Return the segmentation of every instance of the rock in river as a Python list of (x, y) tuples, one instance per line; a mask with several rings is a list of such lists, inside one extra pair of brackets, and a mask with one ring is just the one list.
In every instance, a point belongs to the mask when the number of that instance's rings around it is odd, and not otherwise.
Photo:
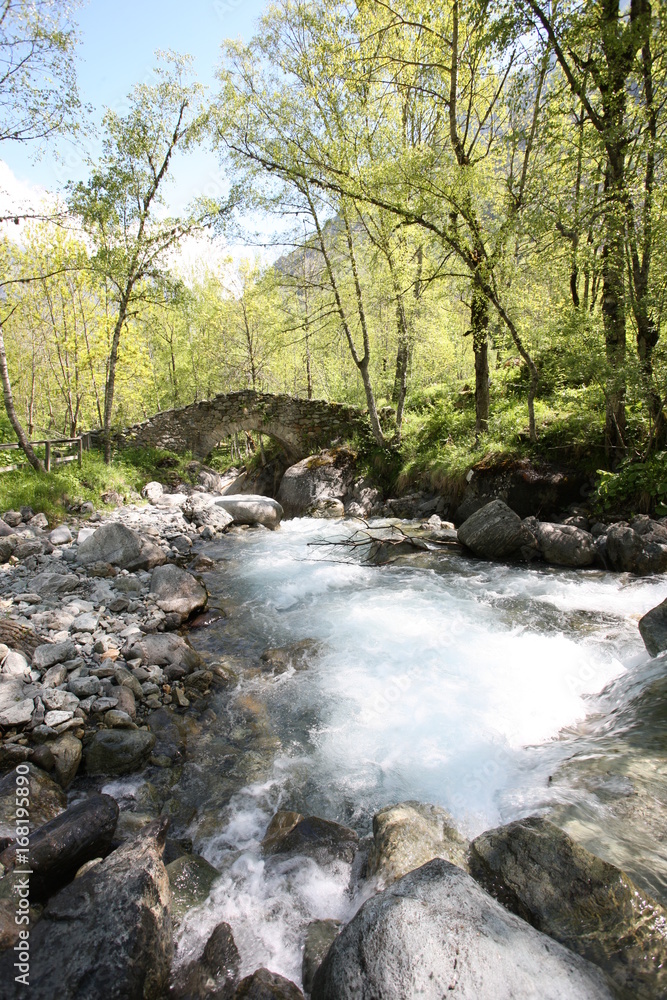
[(126, 843), (63, 889), (49, 901), (40, 921), (30, 931), (29, 987), (15, 982), (14, 953), (10, 950), (0, 955), (0, 980), (3, 984), (3, 1000), (18, 1000), (27, 996), (34, 1000), (162, 1000), (166, 994), (173, 947), (168, 878), (162, 859), (167, 822), (162, 818), (148, 827), (134, 840)]
[(221, 508), (233, 518), (234, 523), (254, 525), (259, 524), (274, 530), (279, 524), (283, 516), (283, 508), (277, 501), (269, 497), (256, 495), (235, 494), (237, 495), (227, 495), (215, 501), (215, 506)]
[(634, 998), (655, 998), (667, 995), (667, 913), (620, 870), (584, 849), (559, 828), (540, 817), (531, 817), (484, 833), (473, 842), (471, 849), (471, 870), (479, 882), (509, 909), (521, 916), (543, 932), (605, 969), (626, 994)]
[[(31, 832), (54, 818), (66, 809), (67, 799), (61, 787), (52, 780), (44, 771), (32, 764), (27, 763), (28, 773), (25, 777), (28, 783), (30, 803), (29, 824)], [(17, 771), (14, 769), (0, 779), (0, 844), (3, 848), (16, 837), (16, 809)]]
[(548, 1000), (612, 1000), (602, 972), (509, 912), (481, 889), (467, 873), (443, 860), (434, 859), (367, 901), (335, 940), (315, 978), (311, 1000), (403, 1000), (442, 1000), (443, 996), (467, 1000), (517, 1000), (532, 997)]
[(653, 658), (667, 649), (667, 599), (659, 605), (648, 611), (639, 621), (639, 630), (647, 650)]
[[(286, 825), (282, 832), (270, 837), (270, 833), (275, 822), (275, 816), (263, 841), (263, 850), (266, 855), (279, 854), (305, 855), (323, 864), (335, 859), (351, 862), (354, 858), (358, 844), (358, 836), (355, 831), (340, 824), (317, 817), (313, 816), (299, 819), (293, 826)], [(282, 813), (282, 815), (298, 815)]]
[(155, 744), (155, 735), (144, 730), (101, 730), (95, 733), (87, 747), (85, 756), (86, 772), (91, 775), (125, 775), (137, 770), (145, 763)]
[(386, 885), (392, 882), (437, 856), (463, 868), (467, 868), (468, 841), (459, 834), (455, 827), (451, 816), (444, 810), (436, 806), (415, 801), (409, 801), (384, 808), (373, 817), (373, 845), (370, 851), (368, 865), (369, 874), (378, 876), (380, 883)]
[(304, 1000), (303, 994), (293, 982), (264, 968), (263, 967), (241, 981), (234, 995), (234, 1000)]
[(491, 559), (503, 559), (511, 556), (526, 555), (526, 550), (535, 551), (537, 547), (535, 538), (518, 515), (501, 500), (494, 500), (472, 514), (458, 529), (458, 540), (480, 558)]
[(170, 994), (170, 1000), (205, 1000), (210, 997), (214, 1000), (233, 1000), (240, 967), (240, 957), (229, 925), (221, 921), (215, 928), (207, 941), (201, 958), (190, 962), (178, 970)]
[(206, 590), (193, 575), (172, 564), (156, 567), (152, 574), (150, 588), (150, 593), (155, 596), (159, 608), (166, 613), (175, 613), (186, 619), (196, 610), (205, 607), (208, 595)]
[[(77, 871), (85, 862), (105, 855), (109, 852), (119, 813), (117, 802), (109, 795), (93, 795), (71, 807), (31, 834), (29, 844), (31, 876), (30, 881), (30, 901), (43, 900), (72, 880)], [(12, 845), (0, 853), (0, 864), (10, 873), (16, 866), (16, 847)]]

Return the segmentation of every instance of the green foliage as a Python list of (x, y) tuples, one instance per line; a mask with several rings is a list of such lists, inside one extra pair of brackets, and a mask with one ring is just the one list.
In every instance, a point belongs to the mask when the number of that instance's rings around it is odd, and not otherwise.
[(667, 515), (667, 452), (659, 452), (645, 461), (624, 461), (615, 472), (599, 470), (597, 487), (591, 499), (596, 509), (603, 513), (617, 512), (651, 513), (661, 516)]
[(109, 505), (102, 500), (103, 494), (115, 492), (128, 501), (137, 502), (142, 488), (150, 479), (168, 484), (176, 479), (189, 479), (186, 467), (192, 456), (177, 455), (161, 449), (133, 448), (117, 453), (110, 465), (105, 464), (102, 454), (97, 451), (84, 452), (81, 470), (75, 462), (57, 467), (50, 474), (40, 474), (28, 467), (0, 475), (0, 510), (18, 509), (22, 506), (30, 506), (37, 512), (43, 511), (52, 523), (63, 517), (69, 507), (75, 507), (86, 501), (92, 501), (98, 509)]

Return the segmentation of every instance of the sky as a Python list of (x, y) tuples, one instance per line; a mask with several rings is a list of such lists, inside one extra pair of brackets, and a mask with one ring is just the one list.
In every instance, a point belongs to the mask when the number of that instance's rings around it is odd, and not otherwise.
[[(192, 54), (198, 81), (216, 91), (215, 70), (220, 58), (220, 44), (225, 37), (249, 40), (267, 0), (101, 0), (88, 0), (75, 14), (81, 40), (78, 52), (78, 82), (82, 102), (93, 106), (93, 120), (99, 124), (105, 106), (120, 107), (134, 83), (148, 79), (158, 48)], [(0, 166), (0, 188), (38, 197), (41, 191), (57, 192), (69, 180), (78, 180), (87, 177), (86, 155), (96, 147), (60, 141), (56, 146), (50, 145), (38, 160), (29, 145), (7, 142), (3, 144)], [(202, 148), (174, 162), (171, 182), (166, 192), (169, 209), (177, 213), (197, 194), (214, 195), (221, 190), (217, 157)]]

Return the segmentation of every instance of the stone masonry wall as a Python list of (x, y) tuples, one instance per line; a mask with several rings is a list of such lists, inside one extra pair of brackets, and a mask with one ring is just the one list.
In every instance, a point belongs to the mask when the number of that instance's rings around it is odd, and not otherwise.
[(355, 432), (367, 435), (370, 431), (367, 419), (360, 409), (320, 400), (307, 400), (284, 395), (264, 394), (248, 390), (216, 396), (211, 400), (164, 412), (129, 428), (117, 436), (118, 444), (159, 447), (176, 451), (190, 451), (204, 459), (224, 438), (241, 431), (260, 431), (277, 440), (286, 450), (290, 459), (298, 460), (331, 443), (336, 438), (349, 436)]

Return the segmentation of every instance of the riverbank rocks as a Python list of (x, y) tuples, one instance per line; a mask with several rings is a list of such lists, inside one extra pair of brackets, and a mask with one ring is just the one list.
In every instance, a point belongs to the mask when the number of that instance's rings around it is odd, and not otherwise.
[(78, 562), (85, 566), (97, 563), (106, 563), (132, 572), (151, 569), (166, 562), (166, 555), (162, 548), (125, 525), (117, 522), (111, 522), (102, 525), (90, 536), (79, 544), (77, 556)]
[(72, 640), (64, 640), (66, 641), (55, 643), (46, 643), (37, 647), (34, 652), (32, 658), (32, 664), (35, 669), (42, 671), (75, 658), (77, 654), (76, 647)]
[(141, 496), (151, 502), (155, 502), (161, 499), (164, 493), (164, 488), (162, 484), (156, 481), (151, 481), (144, 486), (141, 491)]
[(166, 866), (172, 895), (172, 914), (175, 920), (180, 920), (188, 910), (202, 903), (208, 896), (213, 885), (220, 875), (217, 869), (198, 854), (184, 854)]
[(662, 652), (667, 649), (667, 599), (659, 605), (647, 612), (640, 620), (638, 624), (639, 630), (647, 650), (652, 657), (658, 656)]
[(51, 742), (47, 749), (53, 759), (56, 779), (63, 788), (67, 788), (71, 783), (76, 775), (82, 759), (82, 742), (71, 733), (65, 733)]
[[(312, 514), (325, 512), (327, 501), (337, 501), (342, 505), (347, 494), (351, 491), (354, 478), (354, 455), (345, 449), (335, 449), (312, 455), (289, 467), (285, 472), (281, 481), (277, 498), (282, 507), (287, 518), (308, 516)], [(336, 505), (333, 509), (338, 515), (340, 508)]]
[(167, 823), (162, 819), (148, 826), (138, 838), (126, 843), (63, 889), (49, 901), (39, 922), (31, 929), (29, 988), (15, 982), (14, 955), (11, 951), (0, 955), (0, 978), (6, 1000), (28, 996), (35, 1000), (101, 1000), (162, 1000), (166, 994), (173, 948), (168, 877), (162, 859)]
[[(31, 763), (27, 763), (28, 772), (27, 776), (30, 804), (29, 818), (28, 822), (31, 832), (53, 819), (66, 809), (67, 799), (61, 787), (43, 770)], [(15, 768), (0, 778), (0, 849), (3, 849), (16, 838), (16, 806), (17, 772)]]
[(408, 801), (382, 809), (373, 818), (373, 844), (369, 852), (368, 875), (377, 877), (380, 885), (387, 885), (434, 858), (443, 858), (462, 868), (467, 868), (468, 841), (459, 834), (450, 815), (444, 810), (436, 806), (415, 801)]
[(234, 995), (234, 1000), (304, 1000), (303, 993), (293, 982), (264, 968), (263, 967), (241, 981)]
[(258, 495), (233, 494), (224, 496), (219, 499), (215, 500), (215, 506), (223, 510), (232, 517), (234, 524), (261, 525), (272, 530), (278, 527), (283, 517), (283, 508), (279, 502), (269, 497)]
[(573, 525), (542, 522), (531, 516), (523, 522), (537, 540), (540, 553), (546, 562), (555, 565), (569, 567), (584, 567), (592, 565), (597, 559), (595, 540), (592, 534)]
[(299, 818), (292, 826), (291, 818), (300, 814), (288, 814), (283, 812), (278, 822), (274, 816), (262, 843), (262, 848), (265, 855), (285, 854), (302, 855), (312, 858), (320, 864), (325, 864), (333, 860), (341, 860), (349, 863), (353, 861), (358, 845), (358, 834), (353, 830), (334, 822), (313, 816)]
[(154, 595), (158, 606), (163, 612), (177, 614), (183, 620), (187, 619), (193, 612), (205, 607), (208, 597), (207, 591), (192, 574), (174, 565), (164, 565), (155, 568), (152, 574), (150, 588), (150, 593)]
[(227, 923), (221, 922), (215, 928), (209, 937), (200, 958), (181, 967), (176, 973), (169, 995), (170, 1000), (206, 1000), (209, 996), (215, 1000), (233, 1000), (240, 969), (240, 957), (235, 944), (231, 928)]
[(435, 859), (401, 879), (389, 888), (368, 900), (335, 940), (315, 977), (311, 1000), (405, 1000), (412, 997), (435, 1000), (448, 996), (469, 1000), (513, 1000), (535, 996), (543, 1000), (611, 1000), (612, 996), (600, 971), (509, 912), (481, 889), (467, 873), (443, 860)]
[(532, 925), (604, 969), (628, 996), (649, 999), (667, 995), (667, 912), (632, 882), (622, 871), (587, 851), (556, 826), (539, 817), (531, 817), (485, 833), (473, 841), (471, 849), (471, 870), (478, 882), (509, 909), (529, 921)]
[(110, 729), (96, 732), (86, 747), (85, 756), (86, 772), (90, 775), (112, 775), (117, 776), (129, 774), (139, 769), (147, 760), (155, 744), (155, 736), (146, 730)]
[(305, 639), (287, 646), (265, 649), (260, 658), (263, 671), (275, 674), (281, 674), (291, 668), (297, 671), (305, 670), (321, 651), (321, 644), (312, 639)]
[(199, 529), (208, 528), (212, 535), (224, 532), (232, 523), (234, 518), (224, 509), (216, 504), (217, 497), (200, 493), (194, 493), (182, 504), (182, 512), (185, 519)]
[[(603, 551), (604, 558), (610, 569), (619, 572), (627, 572), (637, 575), (645, 575), (653, 573), (662, 573), (667, 571), (667, 534), (650, 530), (650, 524), (639, 520), (637, 527), (620, 524), (613, 524), (606, 533)], [(661, 525), (656, 526), (662, 530)]]
[(494, 500), (475, 512), (462, 524), (457, 533), (458, 540), (478, 557), (491, 560), (508, 558), (512, 556), (525, 558), (532, 554), (536, 554), (537, 544), (533, 535), (518, 515), (501, 500)]
[[(108, 855), (119, 814), (119, 807), (115, 800), (107, 795), (92, 795), (63, 812), (31, 834), (28, 848), (32, 873), (30, 877), (30, 901), (43, 901), (73, 879), (78, 869), (87, 861)], [(11, 845), (0, 854), (0, 872), (3, 867), (8, 874), (17, 866), (16, 857), (17, 847)]]
[(129, 661), (136, 659), (140, 659), (144, 665), (156, 665), (164, 668), (165, 673), (170, 680), (177, 679), (186, 675), (194, 670), (202, 668), (204, 664), (202, 658), (185, 639), (178, 635), (166, 634), (138, 635), (130, 637), (121, 652), (123, 657)]
[(311, 993), (315, 975), (327, 954), (333, 942), (338, 935), (343, 925), (340, 921), (333, 919), (311, 921), (307, 928), (302, 963), (302, 980), (304, 989), (307, 994)]

